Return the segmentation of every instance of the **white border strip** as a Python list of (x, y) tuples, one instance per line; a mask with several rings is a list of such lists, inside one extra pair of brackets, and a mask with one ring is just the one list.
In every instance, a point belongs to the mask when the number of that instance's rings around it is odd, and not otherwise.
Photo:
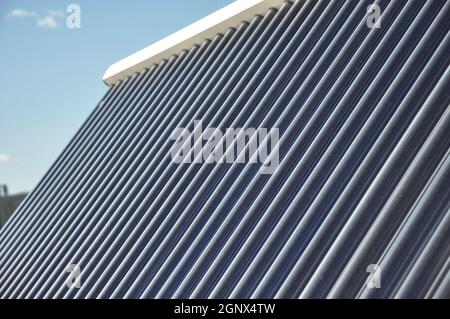
[(195, 44), (200, 44), (206, 39), (211, 39), (218, 33), (222, 33), (229, 27), (238, 27), (242, 21), (250, 21), (256, 14), (264, 15), (271, 7), (278, 8), (282, 5), (283, 0), (238, 0), (231, 4), (200, 20), (177, 32), (119, 61), (108, 68), (103, 77), (103, 81), (108, 85), (112, 85), (116, 82), (143, 70), (143, 69), (159, 63), (164, 59), (179, 53), (184, 49), (189, 49)]

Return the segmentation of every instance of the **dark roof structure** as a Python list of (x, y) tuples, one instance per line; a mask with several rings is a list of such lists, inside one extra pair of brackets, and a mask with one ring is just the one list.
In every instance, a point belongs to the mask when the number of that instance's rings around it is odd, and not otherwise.
[[(188, 35), (176, 55), (161, 44), (113, 68), (104, 78), (110, 89), (45, 176), (0, 231), (0, 298), (450, 298), (450, 107), (450, 2), (445, 0), (278, 1), (252, 0), (237, 14), (232, 14), (218, 25), (203, 27), (214, 35), (191, 45)], [(263, 174), (261, 162), (206, 163), (176, 163), (171, 156), (174, 129), (185, 128), (194, 133), (200, 121), (204, 128), (279, 128), (279, 142), (270, 149), (279, 155), (279, 165), (272, 174)], [(192, 133), (193, 151), (206, 145)], [(238, 20), (242, 12), (253, 16), (233, 26), (226, 22)], [(218, 143), (225, 144), (225, 136)]]
[[(19, 205), (21, 201), (25, 198), (27, 194), (25, 193), (24, 193), (9, 195), (7, 193), (3, 194), (0, 190), (0, 229), (4, 223), (5, 224), (8, 219)], [(0, 187), (2, 186), (1, 184)]]

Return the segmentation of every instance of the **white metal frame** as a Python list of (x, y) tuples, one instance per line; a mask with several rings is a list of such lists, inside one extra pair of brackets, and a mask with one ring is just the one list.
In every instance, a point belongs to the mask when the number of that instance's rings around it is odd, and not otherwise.
[(206, 39), (210, 39), (218, 33), (222, 33), (229, 27), (237, 27), (243, 21), (250, 21), (254, 16), (259, 14), (263, 15), (272, 7), (279, 9), (284, 0), (237, 0), (231, 4), (165, 38), (119, 61), (108, 68), (103, 77), (103, 81), (108, 85), (112, 85), (118, 81), (121, 80), (155, 64), (160, 63), (163, 59), (179, 53), (184, 49), (189, 49), (195, 44), (200, 44)]

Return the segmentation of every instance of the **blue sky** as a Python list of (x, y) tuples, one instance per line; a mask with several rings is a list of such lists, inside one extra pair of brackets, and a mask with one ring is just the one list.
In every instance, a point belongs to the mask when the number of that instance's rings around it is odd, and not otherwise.
[[(0, 0), (0, 184), (7, 184), (11, 193), (30, 191), (36, 184), (60, 153), (108, 89), (101, 79), (109, 65), (129, 55), (213, 12), (234, 1), (232, 0), (173, 0), (169, 1), (149, 0), (111, 0), (107, 1), (75, 0), (68, 1), (60, 0)], [(66, 27), (67, 6), (72, 3), (79, 5), (81, 12), (81, 29), (70, 29)]]

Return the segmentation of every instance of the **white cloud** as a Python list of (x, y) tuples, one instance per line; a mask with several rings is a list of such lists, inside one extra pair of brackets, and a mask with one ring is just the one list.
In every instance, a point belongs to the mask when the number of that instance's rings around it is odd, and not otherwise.
[(46, 17), (39, 18), (37, 21), (37, 26), (41, 28), (57, 28), (58, 26), (58, 24), (56, 20), (53, 16), (44, 16)]
[(38, 15), (35, 12), (23, 10), (24, 9), (15, 9), (11, 11), (7, 14), (7, 17), (23, 18), (26, 17), (34, 17)]
[(31, 17), (35, 19), (37, 27), (42, 28), (58, 28), (58, 19), (64, 18), (64, 12), (60, 10), (47, 10), (47, 15), (41, 15), (35, 12), (29, 11), (22, 9), (14, 9), (7, 14), (7, 18), (22, 18)]
[(12, 159), (12, 157), (6, 154), (1, 154), (0, 152), (0, 163), (7, 163), (11, 161)]

